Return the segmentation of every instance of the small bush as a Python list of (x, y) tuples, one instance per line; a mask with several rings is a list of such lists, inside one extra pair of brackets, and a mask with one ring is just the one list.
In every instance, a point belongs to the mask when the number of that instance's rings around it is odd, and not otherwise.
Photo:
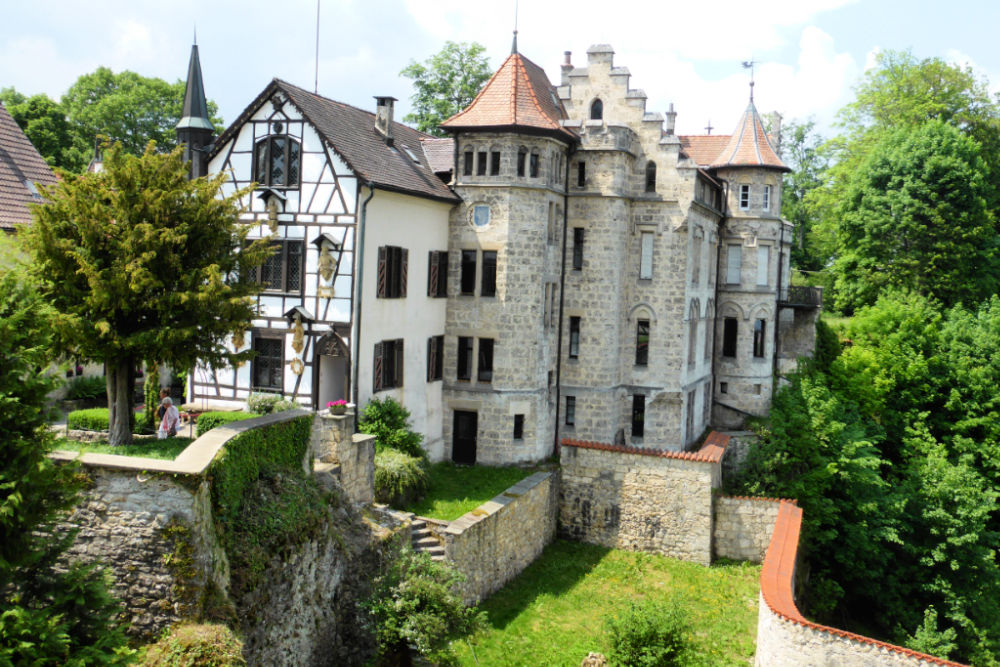
[(148, 667), (195, 667), (205, 665), (220, 667), (242, 666), (247, 664), (242, 655), (242, 643), (234, 633), (224, 625), (183, 624), (173, 628), (171, 632), (150, 646), (142, 664)]
[(263, 415), (250, 412), (233, 412), (217, 411), (203, 413), (197, 418), (196, 433), (199, 437), (205, 433), (217, 427), (231, 422), (255, 418)]
[(270, 394), (259, 393), (250, 395), (247, 401), (247, 412), (256, 413), (262, 415), (285, 411), (299, 408), (300, 406), (293, 401), (284, 399), (280, 394)]
[(109, 429), (109, 412), (107, 408), (93, 408), (69, 412), (67, 419), (67, 425), (69, 429), (74, 429), (100, 431)]
[(432, 560), (427, 554), (415, 553), (406, 546), (402, 551), (374, 581), (373, 594), (364, 605), (371, 611), (379, 644), (379, 664), (410, 664), (398, 661), (408, 655), (408, 647), (413, 646), (434, 664), (448, 664), (454, 657), (449, 641), (474, 631), (483, 624), (483, 615), (474, 607), (467, 607), (454, 591), (464, 577), (449, 564)]
[(606, 618), (606, 628), (611, 649), (608, 655), (611, 664), (626, 667), (665, 667), (690, 664), (693, 657), (689, 655), (690, 635), (689, 625), (681, 608), (675, 601), (667, 602), (645, 600), (639, 603), (631, 603), (625, 612)]
[(414, 457), (396, 450), (387, 449), (376, 453), (375, 458), (374, 488), (376, 502), (389, 504), (397, 509), (401, 509), (419, 500), (429, 489), (429, 480), (423, 459)]
[(90, 376), (86, 377), (76, 377), (68, 382), (66, 400), (94, 400), (107, 398), (106, 389), (106, 380), (104, 376)]
[(410, 412), (390, 396), (383, 399), (372, 399), (365, 407), (358, 422), (358, 430), (363, 433), (375, 435), (377, 451), (396, 450), (417, 458), (425, 458), (426, 454), (421, 446), (424, 436), (411, 430), (409, 422)]

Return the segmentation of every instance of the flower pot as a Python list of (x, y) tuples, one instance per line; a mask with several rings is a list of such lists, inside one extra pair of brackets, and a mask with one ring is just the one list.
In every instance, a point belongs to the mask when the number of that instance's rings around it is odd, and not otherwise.
[(330, 407), (330, 414), (335, 415), (344, 415), (346, 412), (346, 405), (335, 405)]

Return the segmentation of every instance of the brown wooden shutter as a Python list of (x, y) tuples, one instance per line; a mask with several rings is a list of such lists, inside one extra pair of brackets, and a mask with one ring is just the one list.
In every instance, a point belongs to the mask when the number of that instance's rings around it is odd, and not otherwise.
[(386, 296), (387, 276), (387, 260), (386, 255), (387, 248), (383, 246), (378, 248), (377, 281), (377, 297), (383, 298)]
[(374, 349), (373, 389), (373, 393), (383, 389), (383, 344), (380, 342), (375, 344)]
[(427, 295), (433, 297), (437, 296), (437, 291), (439, 268), (439, 251), (429, 251), (428, 268), (428, 280)]
[(408, 249), (400, 249), (400, 275), (399, 279), (400, 287), (399, 297), (407, 297), (407, 280), (408, 258)]
[(434, 370), (436, 366), (436, 351), (435, 338), (431, 337), (427, 339), (427, 381), (430, 381), (434, 379)]
[(403, 387), (404, 373), (404, 340), (399, 338), (396, 342), (396, 356), (395, 360), (396, 380), (394, 386), (399, 387)]

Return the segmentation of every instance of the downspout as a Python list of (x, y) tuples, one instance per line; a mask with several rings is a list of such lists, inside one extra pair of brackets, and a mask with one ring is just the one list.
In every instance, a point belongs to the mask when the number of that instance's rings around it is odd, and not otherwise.
[(774, 335), (773, 364), (773, 376), (771, 397), (773, 401), (774, 391), (774, 384), (777, 379), (778, 373), (778, 356), (779, 334), (780, 308), (782, 288), (784, 223), (779, 216), (779, 237), (777, 273), (776, 285), (777, 289), (775, 308)]
[[(713, 342), (711, 372), (711, 403), (715, 405), (716, 381), (716, 350), (718, 341), (716, 336), (719, 307), (719, 290), (721, 279), (721, 253), (724, 242), (723, 234), (726, 228), (726, 222), (728, 218), (728, 204), (729, 180), (723, 182), (724, 186), (722, 216), (719, 227), (718, 234), (716, 270), (716, 277), (713, 295), (714, 295), (715, 310), (712, 323), (713, 331)], [(708, 419), (711, 421), (711, 411)]]
[(358, 417), (360, 410), (358, 403), (359, 399), (359, 366), (361, 354), (361, 328), (363, 293), (363, 278), (366, 222), (367, 205), (374, 196), (374, 186), (370, 181), (367, 185), (369, 189), (368, 197), (361, 203), (359, 219), (359, 235), (356, 253), (356, 263), (355, 272), (357, 276), (356, 299), (356, 310), (352, 343), (354, 348), (352, 378), (352, 397), (355, 407), (354, 432), (357, 432), (358, 422)]
[(574, 146), (567, 154), (566, 166), (564, 174), (564, 196), (562, 242), (560, 273), (560, 292), (557, 337), (556, 379), (555, 377), (556, 393), (555, 418), (553, 436), (553, 454), (559, 454), (559, 425), (561, 398), (561, 357), (564, 305), (565, 266), (568, 223), (568, 198), (570, 163), (571, 157), (577, 152)]

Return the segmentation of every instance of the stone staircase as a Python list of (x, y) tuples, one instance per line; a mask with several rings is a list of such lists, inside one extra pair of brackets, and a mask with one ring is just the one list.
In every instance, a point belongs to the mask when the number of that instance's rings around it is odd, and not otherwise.
[(434, 561), (445, 561), (445, 551), (443, 543), (430, 531), (425, 520), (415, 517), (411, 520), (411, 541), (414, 551), (428, 553)]

